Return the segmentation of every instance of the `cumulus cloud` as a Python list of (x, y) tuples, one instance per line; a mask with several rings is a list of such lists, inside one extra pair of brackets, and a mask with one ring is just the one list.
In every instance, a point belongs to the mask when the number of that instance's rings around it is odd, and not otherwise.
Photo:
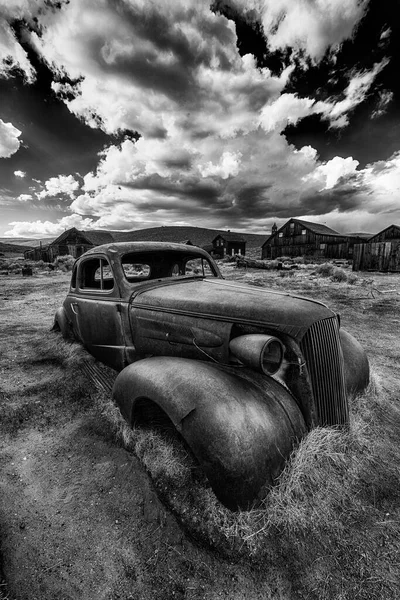
[(22, 202), (26, 202), (32, 200), (32, 195), (30, 194), (20, 194), (17, 199), (18, 200)]
[(14, 154), (19, 148), (20, 144), (20, 140), (18, 139), (22, 132), (12, 125), (12, 123), (6, 123), (0, 118), (0, 158), (8, 158)]
[(72, 199), (79, 188), (79, 182), (71, 175), (66, 176), (64, 175), (60, 175), (57, 177), (53, 177), (45, 182), (45, 189), (38, 193), (37, 196), (40, 201), (48, 197), (56, 197), (60, 195), (64, 195)]
[(26, 176), (26, 172), (20, 170), (16, 170), (15, 172), (14, 170), (14, 175), (19, 178), (24, 178)]
[(269, 69), (258, 69), (252, 56), (241, 57), (237, 50), (234, 22), (210, 10), (208, 0), (176, 0), (171, 3), (118, 2), (117, 9), (103, 0), (75, 0), (56, 12), (48, 12), (41, 17), (43, 36), (31, 34), (31, 41), (52, 67), (81, 80), (71, 100), (71, 84), (53, 83), (53, 89), (57, 92), (69, 91), (68, 99), (64, 99), (70, 110), (94, 127), (101, 127), (110, 134), (124, 128), (137, 131), (147, 137), (162, 137), (185, 134), (194, 137), (202, 137), (211, 133), (226, 136), (254, 128), (254, 114), (270, 99), (278, 96), (290, 73), (288, 69), (279, 77), (272, 77)]
[(12, 228), (4, 233), (5, 236), (16, 237), (31, 237), (58, 236), (65, 230), (74, 227), (81, 229), (87, 229), (93, 227), (93, 220), (89, 218), (83, 218), (79, 215), (72, 214), (62, 218), (56, 223), (48, 221), (29, 221), (23, 222), (21, 221), (8, 223)]
[[(378, 178), (377, 167), (360, 170), (357, 160), (338, 156), (322, 164), (315, 149), (309, 145), (297, 150), (281, 134), (287, 125), (295, 125), (303, 118), (316, 114), (336, 128), (347, 125), (351, 111), (365, 100), (387, 60), (377, 63), (368, 71), (352, 72), (343, 95), (318, 101), (283, 91), (293, 72), (293, 65), (274, 77), (267, 68), (259, 69), (253, 56), (239, 54), (234, 22), (211, 10), (209, 0), (176, 0), (169, 2), (76, 0), (61, 5), (60, 11), (42, 7), (39, 32), (25, 35), (55, 73), (76, 79), (78, 83), (55, 81), (51, 86), (72, 112), (92, 127), (113, 133), (123, 130), (138, 131), (141, 136), (137, 142), (127, 139), (119, 145), (111, 145), (100, 154), (97, 169), (84, 175), (82, 190), (74, 175), (51, 177), (37, 195), (40, 200), (62, 197), (72, 214), (55, 224), (37, 221), (33, 226), (39, 235), (56, 234), (74, 222), (80, 226), (125, 229), (175, 223), (181, 223), (254, 230), (271, 217), (281, 219), (302, 215), (305, 207), (316, 216), (321, 206), (327, 214), (350, 214), (365, 206), (366, 211), (373, 209), (367, 193), (375, 189), (368, 169)], [(297, 0), (249, 0), (223, 0), (237, 11), (263, 23), (270, 50), (293, 48), (296, 53), (317, 63), (329, 50), (331, 57), (342, 42), (350, 37), (363, 15), (367, 3), (356, 0)], [(27, 77), (34, 77), (17, 51), (14, 41), (10, 46), (14, 62), (20, 64)], [(15, 0), (30, 20), (34, 13), (33, 0)], [(379, 178), (395, 179), (397, 163), (380, 169)], [(21, 232), (27, 224), (13, 222), (13, 232)], [(390, 101), (382, 92), (380, 110)], [(14, 144), (18, 144), (19, 131), (14, 131)], [(385, 190), (391, 194), (388, 181)]]
[(337, 184), (339, 180), (355, 174), (359, 162), (351, 157), (344, 158), (337, 156), (330, 160), (316, 167), (314, 171), (302, 179), (305, 181), (309, 181), (313, 180), (319, 182), (321, 186), (320, 191), (324, 190), (331, 189)]

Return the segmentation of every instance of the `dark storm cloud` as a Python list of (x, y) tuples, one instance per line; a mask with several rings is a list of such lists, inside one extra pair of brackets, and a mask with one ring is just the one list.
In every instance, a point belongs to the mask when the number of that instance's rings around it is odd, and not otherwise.
[(363, 206), (363, 202), (370, 191), (366, 186), (362, 187), (342, 186), (339, 185), (332, 189), (320, 191), (310, 195), (302, 196), (301, 200), (301, 204), (298, 209), (298, 214), (308, 214), (313, 215), (326, 214), (336, 210), (341, 213), (357, 210)]
[(168, 178), (164, 178), (157, 174), (145, 177), (140, 177), (129, 183), (123, 186), (131, 189), (146, 190), (159, 193), (167, 197), (172, 195), (175, 197), (179, 197), (203, 201), (212, 209), (209, 205), (210, 202), (214, 202), (219, 199), (221, 192), (221, 186), (214, 181), (200, 180), (197, 178), (187, 178), (182, 181), (174, 181)]

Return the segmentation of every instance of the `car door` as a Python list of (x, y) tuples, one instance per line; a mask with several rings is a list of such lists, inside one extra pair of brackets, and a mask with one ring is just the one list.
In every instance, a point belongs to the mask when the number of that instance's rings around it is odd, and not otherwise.
[(82, 259), (78, 267), (76, 293), (70, 306), (75, 315), (77, 330), (82, 341), (91, 354), (104, 363), (118, 370), (123, 369), (125, 362), (125, 340), (121, 320), (121, 301), (119, 289), (110, 264), (107, 257), (98, 255)]

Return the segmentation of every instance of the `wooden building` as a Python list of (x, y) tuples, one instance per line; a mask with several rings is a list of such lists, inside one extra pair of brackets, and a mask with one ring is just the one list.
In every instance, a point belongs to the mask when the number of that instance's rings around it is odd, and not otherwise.
[(323, 259), (352, 259), (354, 243), (363, 243), (363, 234), (341, 234), (325, 225), (293, 218), (287, 221), (279, 230), (274, 223), (271, 234), (267, 239), (262, 246), (262, 259), (274, 259), (284, 256), (293, 257), (306, 255), (314, 258)]
[(369, 238), (368, 242), (364, 244), (358, 244), (354, 246), (353, 270), (358, 271), (400, 272), (400, 226), (393, 224)]
[(114, 240), (111, 233), (102, 231), (80, 231), (75, 228), (71, 228), (62, 234), (48, 246), (47, 250), (49, 263), (50, 262), (54, 261), (57, 256), (70, 255), (77, 258), (90, 249), (96, 246), (108, 243), (112, 243)]
[(45, 262), (51, 262), (49, 259), (48, 244), (44, 245), (40, 241), (40, 245), (37, 247), (31, 248), (25, 251), (24, 252), (24, 258), (28, 260), (38, 261), (42, 260)]
[(246, 251), (246, 241), (242, 235), (228, 231), (227, 233), (222, 233), (217, 235), (212, 241), (213, 248), (212, 255), (223, 258), (226, 255), (232, 256), (236, 254), (244, 256)]

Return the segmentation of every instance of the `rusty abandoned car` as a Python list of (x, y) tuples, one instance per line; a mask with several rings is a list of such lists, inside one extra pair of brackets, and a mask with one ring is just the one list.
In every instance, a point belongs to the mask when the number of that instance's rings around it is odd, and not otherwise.
[(339, 316), (319, 301), (223, 279), (214, 260), (202, 249), (186, 245), (158, 242), (109, 243), (88, 251), (77, 260), (73, 268), (70, 289), (62, 307), (56, 312), (54, 326), (66, 338), (79, 340), (95, 358), (118, 371), (113, 390), (113, 399), (129, 424), (163, 418), (176, 428), (204, 471), (217, 497), (230, 509), (247, 508), (263, 497), (279, 475), (296, 443), (312, 428), (318, 426), (347, 426), (349, 417), (348, 396), (363, 390), (369, 382), (368, 360), (360, 344), (340, 326)]

